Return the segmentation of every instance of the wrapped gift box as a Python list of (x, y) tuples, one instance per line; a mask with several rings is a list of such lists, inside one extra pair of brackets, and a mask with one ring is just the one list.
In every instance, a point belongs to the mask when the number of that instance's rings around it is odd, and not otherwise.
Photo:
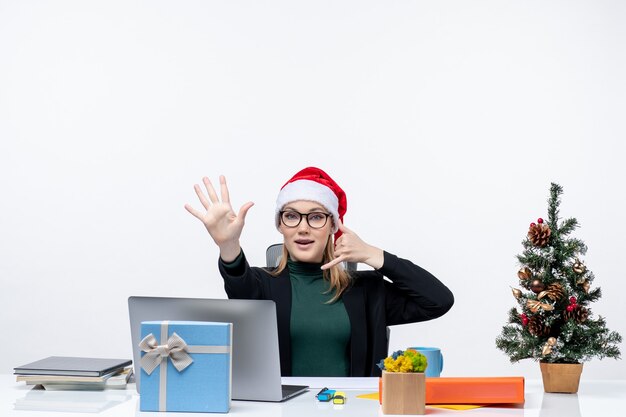
[(228, 412), (230, 408), (231, 394), (231, 371), (232, 323), (226, 323), (189, 321), (150, 321), (141, 323), (142, 351), (140, 379), (140, 411), (210, 412)]

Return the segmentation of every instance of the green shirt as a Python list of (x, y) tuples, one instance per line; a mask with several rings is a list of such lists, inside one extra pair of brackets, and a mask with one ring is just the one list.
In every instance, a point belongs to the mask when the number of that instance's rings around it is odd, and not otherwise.
[(292, 363), (292, 376), (333, 376), (338, 377), (350, 375), (349, 349), (350, 335), (351, 330), (349, 318), (342, 299), (336, 301), (332, 303), (326, 303), (333, 297), (333, 292), (327, 292), (330, 284), (323, 279), (323, 272), (320, 268), (321, 264), (315, 264), (296, 262), (289, 259), (288, 264), (291, 282), (292, 302), (290, 324)]

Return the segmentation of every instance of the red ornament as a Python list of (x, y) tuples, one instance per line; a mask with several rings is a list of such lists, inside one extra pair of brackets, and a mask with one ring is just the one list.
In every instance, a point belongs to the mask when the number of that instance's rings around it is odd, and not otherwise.
[(531, 228), (536, 226), (536, 225), (533, 221), (531, 224), (530, 222), (530, 226)]
[(526, 314), (524, 313), (523, 313), (519, 316), (521, 317), (522, 325), (525, 326), (528, 324), (529, 320)]
[(576, 301), (576, 297), (572, 296), (569, 298), (570, 304), (575, 304), (577, 300)]
[(537, 222), (540, 224), (541, 224), (545, 221), (541, 218), (538, 218)]
[(572, 312), (575, 309), (576, 305), (577, 304), (571, 304), (567, 306), (566, 309), (568, 312)]

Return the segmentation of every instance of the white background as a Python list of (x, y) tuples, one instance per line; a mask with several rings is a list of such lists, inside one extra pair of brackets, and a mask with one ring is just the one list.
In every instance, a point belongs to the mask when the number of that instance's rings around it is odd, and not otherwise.
[[(582, 227), (574, 234), (590, 246), (585, 261), (605, 295), (591, 308), (607, 319), (609, 328), (626, 336), (624, 246), (626, 201), (623, 190), (626, 93), (626, 3), (618, 1), (163, 1), (0, 1), (0, 308), (3, 338), (0, 373), (48, 355), (131, 357), (126, 298), (131, 295), (226, 297), (217, 269), (218, 251), (201, 224), (182, 208), (187, 201), (199, 207), (192, 186), (204, 176), (227, 175), (235, 208), (250, 200), (256, 203), (249, 213), (242, 243), (252, 264), (263, 266), (266, 246), (281, 240), (273, 225), (274, 202), (280, 186), (296, 171), (310, 164), (324, 168), (346, 189), (350, 206), (344, 222), (368, 242), (414, 261), (434, 273), (453, 290), (457, 303), (446, 316), (431, 322), (394, 327), (391, 349), (415, 345), (438, 345), (445, 351), (445, 376), (539, 375), (538, 365), (530, 360), (512, 365), (494, 343), (514, 302), (510, 287), (518, 284), (516, 258), (530, 222), (545, 216), (550, 182), (564, 186), (561, 215), (578, 219)], [(593, 360), (585, 365), (584, 378), (624, 378), (624, 361)]]

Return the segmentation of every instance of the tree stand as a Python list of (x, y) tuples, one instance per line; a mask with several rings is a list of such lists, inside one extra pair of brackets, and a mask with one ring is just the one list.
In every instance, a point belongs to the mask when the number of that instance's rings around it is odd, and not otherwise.
[(583, 364), (550, 363), (540, 362), (540, 367), (542, 374), (544, 389), (545, 393), (577, 393), (581, 374), (583, 368)]

